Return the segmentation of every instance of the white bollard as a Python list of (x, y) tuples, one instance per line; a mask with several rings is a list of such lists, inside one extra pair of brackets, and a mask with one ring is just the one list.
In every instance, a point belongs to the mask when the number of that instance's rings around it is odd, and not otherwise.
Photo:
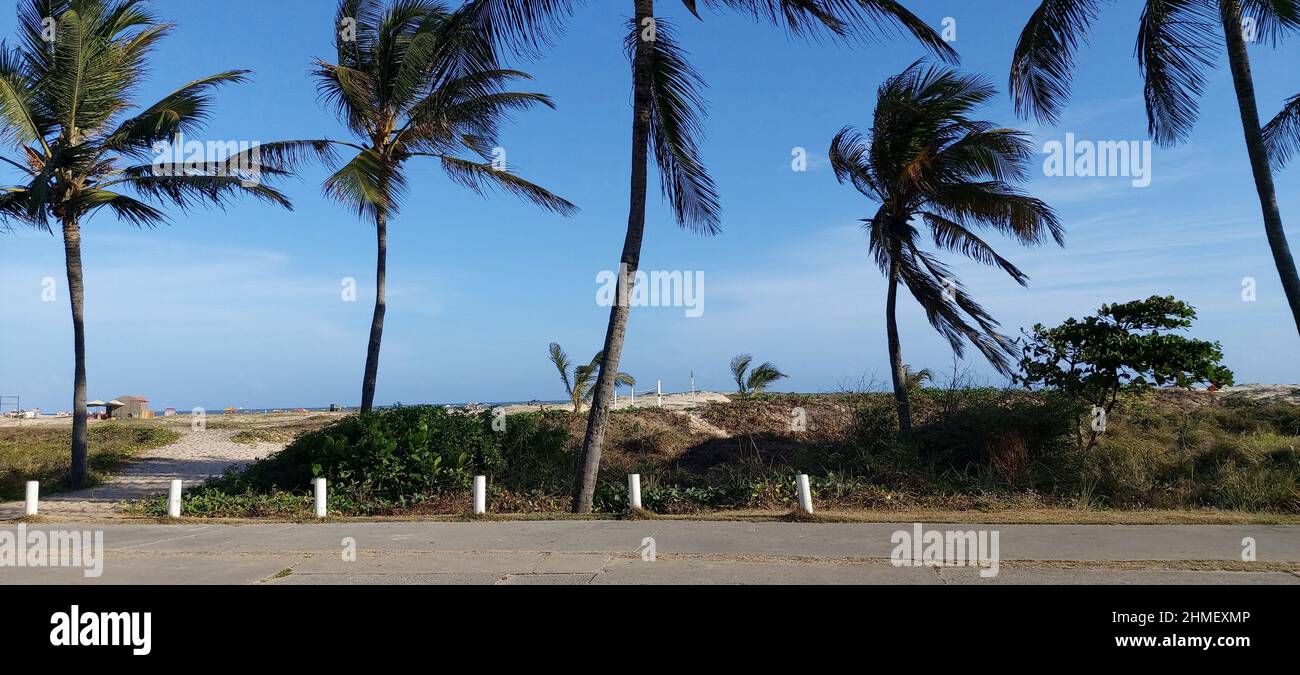
[(812, 501), (808, 475), (804, 474), (799, 474), (797, 478), (797, 487), (800, 510), (805, 513), (812, 514), (814, 511)]
[(618, 405), (618, 400), (617, 387), (615, 386), (613, 393), (613, 409), (617, 409)]
[(631, 509), (642, 509), (641, 491), (640, 478), (640, 474), (628, 474), (628, 483), (629, 501)]
[(176, 479), (170, 480), (170, 486), (168, 498), (168, 516), (171, 518), (179, 518), (181, 513), (182, 480)]
[(657, 380), (657, 389), (656, 387), (657, 395), (657, 406), (661, 408), (663, 403), (662, 398), (662, 393), (661, 380)]
[(25, 516), (35, 516), (38, 514), (39, 492), (39, 481), (26, 481), (25, 506)]
[(692, 369), (690, 378), (691, 380), (691, 392), (692, 404), (696, 404), (696, 394), (695, 375)]
[(630, 395), (629, 408), (634, 407), (635, 405), (635, 391), (634, 386), (630, 386)]
[(486, 512), (486, 480), (485, 476), (474, 476), (473, 499), (473, 509), (475, 515), (484, 515)]
[(327, 483), (324, 477), (319, 477), (314, 480), (315, 508), (315, 517), (321, 519), (325, 518), (327, 514)]

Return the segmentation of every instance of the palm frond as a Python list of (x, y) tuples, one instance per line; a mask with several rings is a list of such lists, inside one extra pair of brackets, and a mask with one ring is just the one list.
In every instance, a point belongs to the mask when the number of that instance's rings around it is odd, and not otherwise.
[(11, 231), (13, 221), (49, 234), (53, 233), (43, 209), (37, 219), (30, 216), (28, 206), (32, 202), (26, 187), (15, 187), (0, 188), (0, 223), (6, 231)]
[(763, 392), (769, 385), (778, 380), (787, 378), (788, 376), (780, 371), (775, 364), (769, 362), (765, 362), (751, 370), (746, 381), (747, 388), (750, 392), (757, 393)]
[(361, 136), (369, 136), (381, 106), (375, 88), (375, 82), (372, 76), (363, 70), (347, 66), (331, 64), (318, 60), (312, 74), (316, 78), (318, 95), (322, 102), (334, 109), (351, 131)]
[(89, 213), (106, 206), (120, 219), (140, 228), (153, 228), (166, 222), (166, 215), (157, 208), (128, 196), (107, 190), (91, 189), (78, 194), (74, 203), (81, 211)]
[(380, 19), (376, 32), (377, 37), (373, 47), (373, 65), (369, 73), (373, 80), (377, 104), (384, 110), (397, 110), (414, 97), (426, 81), (425, 76), (434, 67), (433, 58), (436, 51), (436, 39), (431, 33), (450, 11), (447, 6), (435, 0), (392, 0)]
[(43, 145), (47, 130), (48, 122), (40, 113), (33, 90), (36, 83), (30, 81), (24, 71), (23, 56), (19, 50), (9, 50), (4, 43), (0, 42), (0, 119), (3, 123), (0, 127), (0, 140), (15, 146), (22, 146), (40, 141)]
[(406, 179), (402, 173), (376, 151), (368, 148), (361, 152), (327, 179), (324, 184), (325, 193), (340, 203), (350, 207), (359, 215), (371, 220), (380, 213), (394, 215), (398, 210), (401, 196), (406, 190)]
[(1057, 124), (1064, 105), (1069, 99), (1076, 52), (1087, 36), (1102, 4), (1110, 0), (1044, 0), (1031, 16), (1021, 34), (1014, 52), (1010, 78), (1010, 92), (1017, 114), (1023, 118), (1034, 116), (1040, 123)]
[[(650, 43), (651, 148), (659, 168), (662, 193), (671, 205), (678, 224), (683, 228), (713, 236), (721, 230), (721, 208), (715, 183), (701, 162), (698, 144), (703, 132), (704, 103), (701, 94), (704, 83), (687, 61), (685, 53), (676, 42), (675, 32), (669, 23), (661, 19), (656, 23), (656, 39)], [(630, 31), (625, 42), (626, 51), (635, 68), (640, 38), (640, 28), (629, 22)]]
[(590, 401), (593, 394), (599, 369), (599, 364), (592, 363), (579, 365), (574, 368), (574, 387), (571, 395), (574, 400), (576, 412), (579, 401)]
[(1239, 0), (1241, 15), (1254, 21), (1257, 39), (1262, 39), (1276, 46), (1283, 36), (1300, 28), (1300, 0)]
[(167, 175), (141, 175), (123, 179), (117, 184), (124, 184), (145, 198), (160, 203), (176, 205), (184, 210), (206, 205), (224, 207), (232, 199), (239, 196), (250, 196), (292, 210), (292, 205), (289, 199), (279, 191), (247, 176), (223, 175), (206, 175), (184, 174), (178, 171)]
[(495, 187), (510, 192), (547, 210), (567, 216), (577, 212), (577, 207), (567, 200), (506, 170), (498, 170), (489, 163), (480, 163), (443, 154), (441, 158), (443, 168), (451, 180), (483, 196), (489, 187)]
[(993, 227), (1002, 233), (1017, 239), (1024, 245), (1037, 245), (1043, 243), (1049, 235), (1059, 245), (1064, 245), (1064, 228), (1054, 210), (1043, 201), (1019, 192), (1000, 181), (964, 181), (938, 185), (926, 195), (927, 204), (940, 214), (967, 227), (975, 224)]
[[(937, 57), (950, 62), (960, 61), (957, 53), (931, 26), (910, 12), (896, 0), (701, 0), (701, 3), (714, 9), (726, 8), (750, 15), (761, 21), (779, 26), (792, 34), (814, 38), (825, 32), (837, 37), (864, 42), (874, 42), (885, 37), (909, 33)], [(683, 1), (689, 10), (699, 18), (696, 0)]]
[(1213, 8), (1204, 0), (1147, 0), (1141, 19), (1136, 51), (1144, 77), (1144, 88), (1150, 134), (1159, 144), (1167, 146), (1177, 143), (1189, 134), (1198, 116), (1197, 100), (1204, 90), (1206, 81), (1204, 71), (1213, 67), (1221, 34)]
[[(963, 357), (966, 343), (970, 343), (1002, 374), (1010, 373), (1013, 343), (997, 331), (999, 325), (982, 306), (976, 303), (956, 278), (952, 271), (924, 252), (914, 249), (906, 249), (898, 258), (899, 278), (922, 307), (932, 327), (945, 338), (956, 356)], [(973, 320), (976, 325), (972, 326), (967, 317)]]
[(1264, 141), (1268, 150), (1271, 163), (1276, 171), (1285, 166), (1300, 146), (1300, 94), (1287, 100), (1281, 111), (1267, 123), (1263, 129)]
[(558, 343), (550, 343), (548, 350), (550, 360), (555, 366), (559, 372), (567, 394), (572, 397), (574, 389), (569, 376), (569, 369), (571, 364), (567, 355)]
[(849, 182), (862, 194), (877, 200), (881, 199), (881, 190), (872, 174), (868, 156), (868, 145), (860, 132), (850, 127), (845, 127), (838, 132), (832, 141), (829, 153), (830, 164), (838, 181), (842, 183)]
[(156, 142), (168, 140), (178, 134), (188, 134), (199, 130), (209, 117), (211, 104), (211, 92), (222, 85), (247, 82), (249, 70), (232, 70), (193, 81), (176, 90), (148, 108), (143, 113), (126, 120), (104, 140), (104, 149), (138, 157), (147, 156)]
[(471, 0), (469, 8), (478, 30), (491, 38), (492, 42), (503, 52), (507, 51), (530, 57), (538, 56), (543, 48), (553, 45), (563, 31), (564, 24), (577, 6), (583, 5), (583, 0)]
[(747, 389), (747, 384), (745, 375), (752, 361), (752, 356), (748, 354), (740, 354), (732, 359), (730, 363), (730, 368), (733, 378), (737, 385), (737, 391), (742, 394), (746, 393)]
[(1022, 286), (1027, 286), (1028, 276), (996, 252), (990, 245), (968, 229), (953, 221), (934, 213), (924, 212), (920, 215), (931, 231), (935, 245), (942, 249), (954, 252), (986, 265), (994, 265), (1000, 267)]
[(933, 382), (933, 372), (929, 369), (922, 369), (918, 371), (913, 370), (910, 365), (904, 364), (903, 369), (904, 379), (906, 387), (910, 390), (920, 389), (925, 382)]

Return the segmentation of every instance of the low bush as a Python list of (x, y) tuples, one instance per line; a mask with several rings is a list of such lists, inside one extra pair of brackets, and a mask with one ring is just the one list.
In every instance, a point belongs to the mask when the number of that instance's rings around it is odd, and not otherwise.
[[(642, 474), (643, 506), (659, 514), (742, 508), (794, 509), (796, 473), (808, 473), (819, 508), (1199, 508), (1300, 513), (1300, 439), (1291, 431), (1297, 415), (1288, 404), (1212, 401), (1207, 394), (1192, 404), (1154, 392), (1122, 394), (1105, 433), (1089, 448), (1086, 410), (1060, 396), (1040, 392), (966, 389), (920, 391), (912, 398), (915, 424), (912, 434), (900, 438), (891, 395), (881, 394), (806, 396), (765, 395), (730, 404), (709, 405), (688, 413), (659, 410), (621, 411), (611, 417), (595, 499), (598, 512), (627, 512), (626, 474)], [(586, 417), (562, 411), (511, 415), (501, 431), (494, 430), (491, 413), (473, 415), (415, 406), (344, 418), (323, 429), (302, 434), (281, 453), (211, 481), (185, 495), (187, 515), (307, 517), (311, 512), (310, 480), (317, 475), (330, 480), (330, 512), (341, 515), (459, 514), (468, 511), (472, 475), (487, 474), (492, 512), (560, 512), (568, 509)], [(796, 432), (789, 422), (793, 408), (802, 410), (807, 427)], [(144, 506), (147, 513), (164, 514), (162, 499)]]

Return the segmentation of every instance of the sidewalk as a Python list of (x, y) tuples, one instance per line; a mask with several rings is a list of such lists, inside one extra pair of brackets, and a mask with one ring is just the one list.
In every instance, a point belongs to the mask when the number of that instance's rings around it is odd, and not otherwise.
[[(69, 523), (29, 525), (26, 530), (103, 530), (106, 553), (101, 577), (87, 580), (77, 568), (0, 568), (0, 584), (87, 583), (124, 584), (212, 583), (221, 584), (559, 584), (910, 583), (935, 584), (1132, 583), (1214, 584), (1235, 583), (1300, 584), (1300, 526), (1119, 526), (931, 525), (926, 529), (998, 531), (1001, 565), (997, 577), (983, 579), (975, 568), (894, 567), (889, 560), (894, 532), (912, 529), (908, 524), (837, 524), (661, 521), (557, 521), (549, 522), (280, 524), (270, 525), (78, 525)], [(1241, 562), (1244, 537), (1254, 538), (1258, 563)], [(641, 552), (646, 537), (654, 539), (655, 561), (645, 561)], [(16, 532), (16, 524), (4, 524), (0, 531)], [(355, 550), (355, 560), (344, 560), (347, 550)]]

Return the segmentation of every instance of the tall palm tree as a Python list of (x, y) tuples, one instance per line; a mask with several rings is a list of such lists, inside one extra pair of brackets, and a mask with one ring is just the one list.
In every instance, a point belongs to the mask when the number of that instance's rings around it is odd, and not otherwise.
[(155, 204), (188, 208), (206, 203), (219, 205), (245, 194), (291, 209), (290, 200), (264, 182), (285, 175), (283, 147), (275, 143), (201, 162), (160, 155), (159, 148), (182, 134), (199, 131), (210, 112), (212, 92), (223, 85), (244, 82), (248, 71), (233, 70), (192, 81), (143, 110), (132, 112), (150, 53), (171, 28), (149, 12), (142, 0), (28, 0), (18, 9), (19, 31), (18, 47), (0, 44), (0, 141), (15, 154), (0, 159), (19, 173), (18, 183), (0, 187), (0, 217), (50, 233), (61, 228), (74, 332), (74, 384), (70, 482), (73, 489), (83, 486), (86, 478), (86, 383), (83, 263), (81, 253), (81, 230), (102, 207), (136, 227), (154, 227), (168, 220)]
[[(720, 229), (720, 211), (717, 191), (698, 153), (698, 138), (702, 130), (702, 80), (691, 67), (670, 23), (656, 15), (654, 0), (630, 0), (634, 14), (625, 34), (625, 45), (632, 64), (632, 106), (630, 200), (627, 230), (619, 264), (622, 284), (610, 312), (599, 375), (586, 430), (572, 509), (579, 514), (591, 512), (611, 399), (628, 323), (630, 300), (644, 240), (649, 158), (652, 154), (659, 169), (661, 193), (671, 206), (679, 226), (699, 233), (716, 234)], [(929, 26), (895, 0), (682, 0), (682, 4), (698, 18), (698, 7), (737, 10), (802, 35), (825, 31), (837, 36), (872, 36), (881, 29), (906, 31), (943, 58), (956, 61), (956, 52)], [(582, 0), (471, 0), (479, 15), (480, 24), (497, 46), (531, 54), (547, 44)]]
[[(594, 393), (594, 380), (603, 355), (598, 352), (588, 364), (581, 364), (573, 367), (571, 376), (569, 358), (558, 343), (550, 343), (548, 356), (559, 372), (567, 393), (573, 406), (574, 414), (580, 412), (582, 402), (589, 401)], [(620, 371), (615, 382), (621, 386), (635, 386), (636, 380), (629, 374)]]
[(849, 126), (838, 132), (831, 144), (830, 161), (837, 178), (880, 204), (875, 216), (865, 220), (869, 251), (888, 281), (886, 308), (888, 347), (901, 433), (910, 432), (909, 373), (903, 362), (896, 318), (898, 285), (904, 284), (925, 311), (931, 324), (961, 357), (966, 341), (974, 345), (999, 372), (1009, 373), (1012, 342), (997, 331), (998, 323), (972, 298), (947, 266), (921, 248), (920, 224), (928, 231), (935, 246), (985, 264), (999, 267), (1023, 286), (1028, 278), (975, 233), (976, 228), (990, 228), (1029, 246), (1043, 243), (1049, 235), (1060, 245), (1064, 234), (1056, 215), (1046, 204), (1018, 190), (1014, 184), (1026, 181), (1033, 151), (1028, 134), (971, 118), (973, 111), (997, 94), (987, 79), (917, 62), (880, 86), (872, 131), (868, 138)]
[(750, 370), (749, 368), (752, 362), (752, 356), (748, 354), (742, 354), (734, 357), (730, 364), (730, 368), (733, 378), (737, 385), (737, 392), (742, 398), (754, 393), (762, 393), (772, 382), (789, 377), (779, 370), (776, 365), (771, 362), (765, 362)]
[[(481, 194), (493, 187), (507, 191), (564, 216), (577, 211), (571, 203), (518, 176), (500, 164), (496, 151), (499, 124), (509, 113), (538, 105), (555, 107), (545, 94), (506, 91), (508, 83), (529, 77), (526, 73), (497, 67), (474, 19), (477, 15), (466, 8), (454, 11), (436, 0), (395, 0), (385, 9), (382, 0), (340, 0), (336, 16), (337, 64), (318, 60), (314, 72), (322, 96), (336, 111), (359, 142), (316, 141), (312, 143), (343, 148), (356, 154), (324, 182), (325, 192), (375, 224), (377, 240), (376, 295), (362, 387), (361, 412), (372, 411), (386, 307), (387, 228), (390, 219), (397, 214), (408, 185), (407, 162), (414, 158), (437, 158), (447, 176), (455, 183)], [(459, 155), (467, 151), (480, 159), (468, 159)]]
[[(1225, 44), (1247, 148), (1263, 216), (1265, 232), (1294, 320), (1300, 333), (1300, 278), (1283, 229), (1267, 147), (1261, 128), (1244, 31), (1244, 21), (1250, 19), (1258, 36), (1275, 40), (1284, 32), (1300, 27), (1300, 0), (1146, 0), (1140, 22), (1136, 53), (1143, 76), (1150, 135), (1164, 147), (1187, 140), (1197, 118), (1197, 99), (1204, 91), (1206, 71), (1214, 66), (1219, 48)], [(1011, 91), (1018, 113), (1055, 125), (1069, 96), (1074, 57), (1106, 0), (1043, 0), (1025, 27), (1015, 51), (1011, 73)]]

